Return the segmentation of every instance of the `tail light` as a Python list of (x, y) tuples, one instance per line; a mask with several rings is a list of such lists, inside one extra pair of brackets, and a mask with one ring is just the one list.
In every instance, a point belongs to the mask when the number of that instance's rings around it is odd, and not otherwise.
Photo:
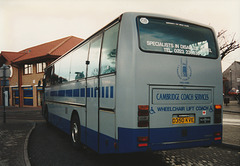
[(215, 105), (214, 114), (214, 123), (221, 123), (222, 121), (222, 106), (220, 105)]
[(148, 145), (148, 143), (140, 143), (139, 142), (138, 147), (147, 147)]
[(138, 108), (138, 127), (148, 127), (149, 125), (149, 106), (147, 105), (139, 105)]
[(148, 136), (142, 136), (138, 137), (138, 147), (147, 147), (148, 146), (148, 142), (149, 140)]
[(214, 140), (217, 141), (221, 140), (222, 139), (221, 132), (217, 132), (215, 133), (214, 134)]

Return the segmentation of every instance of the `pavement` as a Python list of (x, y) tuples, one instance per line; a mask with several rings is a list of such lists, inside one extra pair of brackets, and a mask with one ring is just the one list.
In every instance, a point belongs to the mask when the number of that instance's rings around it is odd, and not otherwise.
[(240, 113), (240, 103), (239, 105), (237, 100), (233, 100), (235, 101), (230, 101), (230, 103), (226, 105), (227, 104), (223, 104), (223, 113), (226, 112), (236, 113)]
[[(31, 165), (29, 160), (28, 151), (28, 147), (29, 137), (37, 122), (42, 122), (44, 121), (41, 114), (41, 108), (37, 107), (26, 107), (22, 108), (16, 107), (6, 107), (6, 123), (3, 123), (3, 108), (4, 107), (0, 106), (0, 166), (25, 166), (23, 165), (29, 166)], [(240, 105), (235, 101), (230, 101), (229, 105), (223, 105), (223, 114), (228, 112), (233, 113), (240, 114)], [(224, 144), (230, 147), (234, 147), (236, 145), (231, 145), (231, 143), (225, 142)], [(239, 148), (240, 144), (236, 147)]]
[(0, 106), (0, 166), (25, 166), (23, 165), (29, 166), (31, 165), (29, 161), (27, 148), (28, 150), (28, 140), (31, 133), (35, 126), (35, 123), (39, 121), (44, 121), (41, 114), (41, 108), (37, 107), (33, 108), (34, 107), (26, 107), (22, 108), (14, 107), (6, 107), (6, 123), (3, 123), (3, 108), (4, 107)]

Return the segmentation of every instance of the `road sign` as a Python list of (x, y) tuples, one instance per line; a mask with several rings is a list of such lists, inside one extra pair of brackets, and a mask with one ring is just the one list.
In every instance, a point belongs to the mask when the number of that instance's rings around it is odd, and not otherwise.
[(0, 69), (0, 78), (4, 77), (4, 69), (5, 71), (5, 78), (9, 78), (11, 74), (11, 72), (10, 67), (4, 64), (3, 65)]
[[(4, 64), (3, 65), (0, 69), (0, 78), (4, 78), (2, 77), (9, 78), (11, 74), (11, 72), (10, 67)], [(4, 72), (5, 70), (5, 74)]]

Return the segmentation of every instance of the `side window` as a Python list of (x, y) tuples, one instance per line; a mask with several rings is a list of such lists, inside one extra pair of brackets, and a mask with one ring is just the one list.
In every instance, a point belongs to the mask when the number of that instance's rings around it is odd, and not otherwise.
[(46, 86), (50, 86), (51, 84), (51, 78), (52, 66), (50, 67), (46, 70), (45, 76), (46, 82)]
[(51, 78), (51, 85), (56, 85), (58, 82), (59, 76), (60, 66), (60, 62), (59, 61), (54, 64), (52, 73)]
[(88, 66), (88, 77), (97, 76), (99, 71), (99, 60), (101, 45), (102, 36), (100, 36), (96, 37), (91, 43), (90, 48), (89, 58), (90, 64)]
[(86, 78), (86, 64), (85, 64), (87, 59), (88, 53), (89, 43), (88, 43), (83, 46), (75, 50), (71, 53), (71, 64), (70, 77), (70, 81), (79, 79), (84, 78)]
[(64, 83), (69, 81), (70, 65), (70, 59), (71, 61), (70, 57), (71, 58), (69, 55), (64, 57), (58, 62), (56, 63), (60, 63), (59, 68), (59, 74), (58, 83)]
[(117, 45), (118, 37), (119, 23), (118, 23), (104, 32), (103, 44), (102, 48), (101, 59), (101, 73), (99, 74), (107, 74), (115, 72), (116, 68), (116, 61)]

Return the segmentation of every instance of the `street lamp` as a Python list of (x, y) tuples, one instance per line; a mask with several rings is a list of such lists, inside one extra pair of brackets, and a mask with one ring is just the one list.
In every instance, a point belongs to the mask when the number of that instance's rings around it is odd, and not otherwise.
[(6, 95), (5, 91), (5, 87), (7, 84), (6, 85), (7, 81), (7, 78), (9, 78), (11, 74), (10, 71), (10, 67), (4, 64), (3, 65), (0, 69), (0, 78), (4, 79), (2, 80), (2, 84), (3, 94), (2, 92), (3, 96), (3, 122), (6, 123), (6, 116), (5, 103), (6, 99), (5, 101), (5, 95)]

